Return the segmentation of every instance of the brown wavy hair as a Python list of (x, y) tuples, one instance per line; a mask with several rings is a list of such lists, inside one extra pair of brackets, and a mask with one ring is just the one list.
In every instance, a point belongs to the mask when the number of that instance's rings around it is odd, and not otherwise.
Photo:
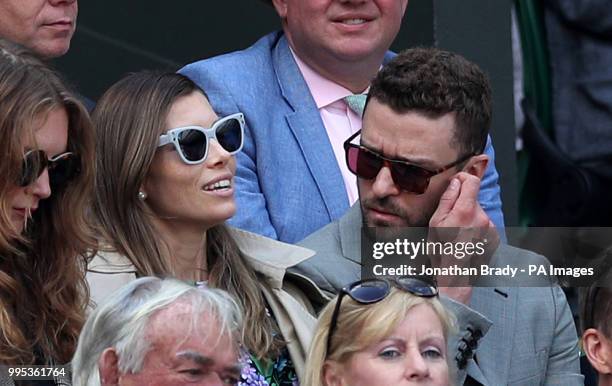
[[(91, 248), (93, 237), (86, 216), (93, 183), (94, 151), (93, 131), (87, 111), (66, 87), (57, 74), (25, 49), (15, 44), (0, 40), (0, 175), (0, 289), (0, 364), (68, 363), (74, 352), (83, 322), (87, 296), (84, 274), (85, 251)], [(31, 222), (21, 234), (16, 230), (10, 219), (10, 209), (7, 197), (19, 179), (23, 158), (25, 141), (33, 137), (40, 119), (56, 108), (64, 108), (69, 118), (68, 149), (81, 157), (81, 171), (75, 179), (42, 201)]]
[[(181, 97), (197, 92), (205, 94), (193, 81), (183, 75), (172, 73), (159, 73), (144, 71), (127, 76), (111, 87), (100, 99), (93, 114), (97, 143), (97, 177), (95, 189), (95, 212), (102, 237), (101, 245), (107, 244), (109, 249), (129, 258), (135, 267), (139, 276), (175, 276), (174, 263), (165, 244), (151, 222), (151, 213), (146, 204), (138, 198), (138, 191), (144, 182), (153, 161), (160, 134), (165, 131), (166, 118), (174, 102)], [(252, 353), (261, 358), (274, 357), (283, 344), (276, 327), (267, 316), (265, 304), (256, 273), (247, 265), (226, 226), (221, 224), (208, 229), (206, 237), (206, 244), (210, 284), (229, 292), (244, 310), (246, 322), (243, 333), (243, 343)]]

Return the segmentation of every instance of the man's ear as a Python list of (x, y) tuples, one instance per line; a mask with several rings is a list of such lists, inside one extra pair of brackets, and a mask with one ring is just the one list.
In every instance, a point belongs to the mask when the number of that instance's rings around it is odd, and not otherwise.
[[(287, 14), (287, 0), (271, 0), (272, 3), (278, 14), (281, 18), (281, 19), (285, 19)], [(298, 0), (301, 1), (303, 0)]]
[(324, 381), (324, 385), (329, 386), (339, 386), (343, 385), (342, 369), (342, 365), (335, 361), (327, 360), (323, 363), (322, 376)]
[(480, 154), (470, 158), (462, 170), (472, 175), (476, 176), (480, 179), (482, 179), (488, 165), (489, 159), (486, 154)]
[(582, 340), (583, 349), (589, 361), (598, 373), (603, 374), (612, 374), (612, 342), (600, 331), (591, 327), (583, 333)]
[(119, 384), (119, 378), (118, 357), (116, 352), (114, 348), (108, 348), (103, 351), (98, 361), (99, 373), (101, 382), (101, 386), (114, 386)]

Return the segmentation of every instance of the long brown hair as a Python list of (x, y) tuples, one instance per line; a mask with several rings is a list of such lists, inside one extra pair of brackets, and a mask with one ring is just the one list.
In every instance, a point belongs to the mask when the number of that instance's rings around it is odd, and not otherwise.
[[(170, 73), (139, 72), (126, 77), (111, 87), (100, 99), (93, 114), (93, 120), (97, 135), (97, 170), (95, 211), (103, 241), (111, 249), (128, 258), (134, 265), (139, 275), (174, 276), (174, 264), (150, 219), (151, 214), (145, 203), (138, 199), (138, 192), (144, 181), (152, 164), (160, 134), (166, 130), (165, 121), (172, 105), (179, 98), (197, 92), (204, 93), (197, 85), (183, 75)], [(227, 291), (239, 302), (249, 323), (245, 324), (243, 335), (244, 343), (251, 352), (261, 358), (273, 356), (282, 345), (280, 338), (275, 338), (274, 326), (266, 314), (265, 302), (255, 273), (244, 261), (236, 244), (225, 225), (221, 224), (209, 229), (206, 236), (209, 277), (211, 284)]]
[[(53, 361), (57, 363), (67, 363), (73, 355), (84, 319), (87, 296), (84, 274), (85, 252), (91, 247), (93, 239), (86, 217), (93, 180), (94, 154), (93, 130), (86, 110), (67, 89), (57, 74), (20, 46), (0, 40), (0, 153), (2, 157), (0, 164), (0, 294), (0, 362), (7, 364), (24, 364)], [(37, 123), (55, 108), (64, 108), (69, 118), (68, 149), (81, 157), (81, 171), (75, 179), (41, 202), (31, 224), (20, 235), (10, 221), (8, 195), (15, 188), (22, 165), (25, 139), (33, 138)]]

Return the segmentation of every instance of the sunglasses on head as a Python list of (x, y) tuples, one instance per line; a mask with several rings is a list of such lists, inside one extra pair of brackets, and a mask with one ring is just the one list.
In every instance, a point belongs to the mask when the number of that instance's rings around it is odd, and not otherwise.
[(348, 285), (340, 291), (332, 316), (328, 333), (326, 347), (326, 356), (330, 351), (332, 338), (337, 325), (340, 308), (342, 300), (345, 295), (349, 296), (358, 303), (367, 305), (379, 302), (386, 298), (390, 293), (392, 285), (415, 296), (430, 298), (438, 295), (438, 290), (436, 286), (423, 280), (413, 277), (403, 276), (396, 279), (389, 280), (376, 278), (357, 281)]
[(52, 188), (56, 188), (74, 178), (80, 171), (80, 160), (77, 154), (72, 152), (65, 152), (49, 159), (43, 150), (30, 150), (25, 155), (23, 160), (19, 185), (23, 187), (34, 183), (45, 170), (48, 169), (49, 179), (49, 183)]
[(467, 160), (476, 154), (468, 154), (445, 166), (435, 170), (429, 170), (402, 160), (395, 160), (387, 158), (359, 144), (351, 143), (362, 131), (358, 131), (344, 142), (346, 161), (349, 170), (358, 177), (369, 180), (375, 179), (383, 167), (389, 167), (393, 181), (401, 190), (417, 194), (423, 194), (427, 189), (431, 178)]
[(183, 162), (190, 165), (204, 162), (208, 154), (210, 140), (216, 140), (222, 148), (232, 155), (240, 151), (243, 145), (244, 129), (245, 120), (242, 113), (236, 113), (218, 120), (213, 124), (211, 128), (205, 128), (197, 126), (191, 126), (176, 128), (169, 130), (159, 138), (158, 147), (172, 143), (179, 154)]

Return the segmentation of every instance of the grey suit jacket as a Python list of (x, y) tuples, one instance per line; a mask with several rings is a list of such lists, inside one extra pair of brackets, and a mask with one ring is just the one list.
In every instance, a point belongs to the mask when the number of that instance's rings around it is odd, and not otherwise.
[[(462, 385), (467, 374), (483, 385), (560, 386), (583, 385), (583, 378), (580, 372), (576, 329), (562, 289), (556, 285), (541, 287), (510, 287), (508, 282), (499, 281), (500, 286), (473, 288), (470, 307), (461, 308), (455, 301), (443, 300), (444, 304), (455, 312), (458, 320), (459, 336), (465, 335), (468, 327), (472, 329), (476, 326), (486, 333), (476, 350), (476, 358), (468, 362), (467, 373), (459, 371), (459, 381)], [(330, 224), (307, 238), (299, 244), (317, 252), (315, 256), (296, 267), (298, 272), (312, 278), (323, 290), (333, 293), (352, 281), (359, 280), (361, 275), (361, 227), (362, 221), (360, 207), (357, 203), (339, 220)], [(542, 263), (547, 260), (543, 257), (527, 251), (501, 244), (493, 258), (506, 264)], [(455, 353), (461, 341), (455, 338), (449, 341), (449, 353)]]

